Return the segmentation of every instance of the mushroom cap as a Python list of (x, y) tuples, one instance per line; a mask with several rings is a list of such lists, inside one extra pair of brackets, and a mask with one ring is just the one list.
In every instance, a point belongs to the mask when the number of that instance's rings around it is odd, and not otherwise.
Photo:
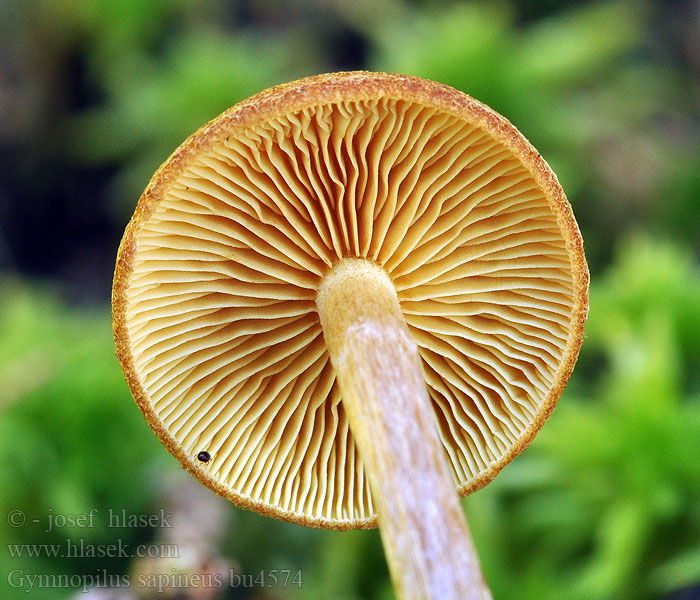
[(141, 197), (118, 251), (112, 299), (117, 355), (134, 398), (151, 428), (174, 456), (205, 485), (243, 507), (300, 524), (338, 529), (376, 525), (372, 494), (346, 418), (314, 302), (322, 277), (344, 257), (365, 258), (383, 267), (394, 283), (408, 327), (419, 349), (438, 429), (458, 492), (463, 495), (480, 488), (528, 444), (555, 406), (577, 358), (587, 311), (588, 275), (579, 228), (554, 173), (521, 133), (503, 117), (467, 95), (437, 82), (384, 73), (350, 72), (311, 77), (267, 90), (225, 111), (188, 138), (156, 172)]

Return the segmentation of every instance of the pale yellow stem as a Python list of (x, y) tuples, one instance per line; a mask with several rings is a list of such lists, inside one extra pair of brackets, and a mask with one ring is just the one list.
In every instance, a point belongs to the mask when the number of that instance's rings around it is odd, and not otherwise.
[(316, 300), (325, 338), (340, 387), (344, 407), (368, 476), (377, 510), (380, 531), (393, 584), (400, 599), (486, 600), (491, 597), (482, 576), (448, 466), (446, 453), (438, 437), (436, 420), (431, 407), (417, 346), (411, 337), (390, 278), (380, 267), (361, 259), (343, 259), (322, 281)]

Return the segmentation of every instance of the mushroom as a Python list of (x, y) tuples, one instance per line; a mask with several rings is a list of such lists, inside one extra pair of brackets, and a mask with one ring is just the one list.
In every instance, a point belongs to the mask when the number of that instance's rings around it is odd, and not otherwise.
[(479, 489), (527, 445), (553, 409), (577, 358), (587, 309), (588, 273), (578, 226), (555, 175), (536, 150), (506, 119), (463, 93), (431, 81), (382, 73), (350, 72), (311, 77), (267, 90), (229, 109), (193, 134), (157, 171), (142, 196), (119, 249), (113, 289), (113, 315), (117, 354), (134, 398), (152, 429), (172, 454), (205, 485), (243, 507), (303, 525), (337, 529), (379, 526), (392, 579), (400, 598), (488, 598), (457, 496)]

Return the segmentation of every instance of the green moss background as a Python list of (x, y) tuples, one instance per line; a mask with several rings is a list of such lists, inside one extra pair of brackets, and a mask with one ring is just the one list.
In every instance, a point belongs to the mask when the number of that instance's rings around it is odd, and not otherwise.
[[(0, 597), (5, 598), (127, 598), (77, 587), (18, 585), (18, 573), (85, 577), (105, 573), (135, 577), (135, 560), (122, 557), (17, 556), (17, 545), (65, 544), (67, 538), (95, 545), (152, 543), (164, 533), (156, 528), (112, 528), (105, 518), (110, 510), (149, 516), (172, 504), (173, 489), (187, 489), (190, 481), (152, 435), (130, 397), (113, 353), (108, 302), (114, 257), (124, 227), (149, 176), (188, 134), (229, 106), (267, 86), (326, 71), (360, 68), (413, 74), (435, 79), (471, 94), (505, 115), (529, 138), (557, 172), (581, 226), (592, 274), (590, 315), (578, 366), (555, 412), (531, 446), (486, 487), (463, 501), (494, 599), (700, 599), (700, 9), (697, 2), (594, 1), (590, 2), (293, 1), (107, 0), (0, 0)], [(214, 590), (162, 592), (157, 598), (389, 599), (393, 597), (377, 532), (320, 532), (260, 517), (209, 494), (189, 507), (204, 522), (220, 523), (207, 551), (241, 573), (269, 575), (274, 570), (301, 573), (303, 585), (256, 585)], [(47, 532), (49, 516), (89, 514), (98, 514), (93, 527), (67, 524)], [(14, 511), (21, 511), (27, 521), (16, 527)]]

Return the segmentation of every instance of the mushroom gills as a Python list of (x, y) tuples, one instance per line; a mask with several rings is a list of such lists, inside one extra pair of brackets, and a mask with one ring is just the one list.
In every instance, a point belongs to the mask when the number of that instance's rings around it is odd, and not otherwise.
[(520, 448), (547, 406), (569, 341), (575, 299), (572, 265), (557, 213), (530, 169), (484, 127), (437, 106), (387, 96), (370, 99), (337, 100), (256, 122), (217, 142), (185, 164), (140, 229), (128, 288), (126, 318), (135, 369), (159, 424), (188, 457), (207, 447), (211, 460), (196, 465), (241, 504), (301, 522), (339, 527), (373, 525), (376, 509), (325, 341), (316, 305), (317, 292), (328, 273), (346, 258), (358, 258), (380, 267), (392, 281), (409, 332), (418, 349), (439, 436), (455, 486), (462, 495), (486, 483)]

